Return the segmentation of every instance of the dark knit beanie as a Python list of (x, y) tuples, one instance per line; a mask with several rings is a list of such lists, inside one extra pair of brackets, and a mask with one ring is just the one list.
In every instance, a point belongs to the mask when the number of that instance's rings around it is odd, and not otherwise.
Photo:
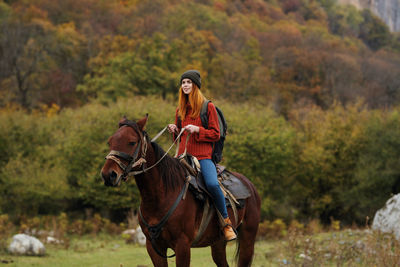
[(182, 80), (186, 78), (190, 79), (192, 82), (196, 84), (198, 88), (201, 88), (201, 79), (199, 71), (195, 70), (189, 70), (185, 72), (181, 75), (180, 83), (182, 83)]

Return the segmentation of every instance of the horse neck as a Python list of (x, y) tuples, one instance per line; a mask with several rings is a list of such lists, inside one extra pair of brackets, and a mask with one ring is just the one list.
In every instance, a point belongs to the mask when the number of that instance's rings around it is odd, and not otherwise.
[[(159, 210), (159, 208), (166, 205), (166, 192), (164, 182), (162, 178), (160, 169), (159, 168), (159, 164), (146, 172), (142, 174), (135, 176), (136, 183), (140, 192), (142, 203), (143, 210)], [(157, 160), (155, 156), (154, 150), (149, 143), (146, 157), (147, 167), (152, 166), (156, 163)]]

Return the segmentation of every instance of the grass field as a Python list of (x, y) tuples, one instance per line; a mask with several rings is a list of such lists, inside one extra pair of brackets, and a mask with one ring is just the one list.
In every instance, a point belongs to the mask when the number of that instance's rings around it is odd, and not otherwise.
[[(305, 235), (293, 233), (281, 240), (269, 241), (258, 241), (256, 245), (253, 266), (379, 266), (400, 266), (400, 245), (392, 236), (376, 234), (368, 230), (345, 230), (338, 232), (329, 232), (312, 235)], [(95, 237), (88, 236), (80, 237), (70, 237), (69, 248), (46, 244), (46, 253), (45, 257), (22, 256), (14, 256), (4, 252), (0, 253), (0, 265), (7, 266), (58, 266), (62, 267), (79, 266), (136, 267), (153, 266), (144, 247), (125, 243), (124, 239), (119, 236), (101, 235)], [(211, 257), (210, 248), (197, 248), (191, 250), (191, 267), (215, 266)], [(227, 248), (229, 266), (236, 266), (233, 262), (234, 253), (236, 248), (235, 242), (231, 242)], [(175, 257), (169, 260), (169, 266), (175, 266)], [(169, 249), (168, 254), (173, 253)]]
[[(54, 245), (46, 245), (46, 256), (42, 257), (26, 256), (14, 256), (4, 253), (0, 254), (0, 263), (9, 263), (3, 266), (38, 266), (50, 267), (91, 266), (113, 266), (117, 267), (124, 266), (152, 266), (151, 260), (147, 254), (146, 249), (137, 245), (126, 244), (122, 238), (107, 236), (100, 236), (96, 238), (89, 237), (79, 238), (78, 237), (71, 239), (70, 247), (67, 249), (61, 248)], [(191, 250), (192, 256), (192, 266), (214, 266), (211, 256), (210, 248), (197, 248)], [(264, 252), (269, 250), (273, 243), (262, 242), (258, 242), (256, 246), (256, 254), (253, 266), (266, 266)], [(231, 242), (227, 247), (228, 259), (231, 266), (236, 247), (235, 243)], [(175, 266), (175, 257), (169, 260), (170, 266)], [(168, 254), (172, 254), (173, 250), (168, 250)]]

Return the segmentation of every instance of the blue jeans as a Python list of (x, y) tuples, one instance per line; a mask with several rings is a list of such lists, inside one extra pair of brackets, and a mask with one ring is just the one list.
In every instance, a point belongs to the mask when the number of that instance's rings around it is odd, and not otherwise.
[(223, 217), (223, 218), (227, 218), (228, 216), (225, 202), (225, 198), (219, 185), (217, 177), (216, 167), (212, 160), (210, 159), (204, 159), (199, 161), (200, 163), (201, 169), (207, 189), (210, 193), (214, 199), (214, 203), (219, 211)]

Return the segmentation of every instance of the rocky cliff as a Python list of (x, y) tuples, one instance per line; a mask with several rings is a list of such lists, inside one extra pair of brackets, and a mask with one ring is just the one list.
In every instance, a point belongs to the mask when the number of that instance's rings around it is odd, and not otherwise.
[(388, 26), (392, 32), (400, 32), (400, 0), (338, 0), (339, 3), (344, 4), (351, 4), (356, 6), (357, 8), (362, 9), (366, 8), (371, 10), (374, 14), (381, 18)]

